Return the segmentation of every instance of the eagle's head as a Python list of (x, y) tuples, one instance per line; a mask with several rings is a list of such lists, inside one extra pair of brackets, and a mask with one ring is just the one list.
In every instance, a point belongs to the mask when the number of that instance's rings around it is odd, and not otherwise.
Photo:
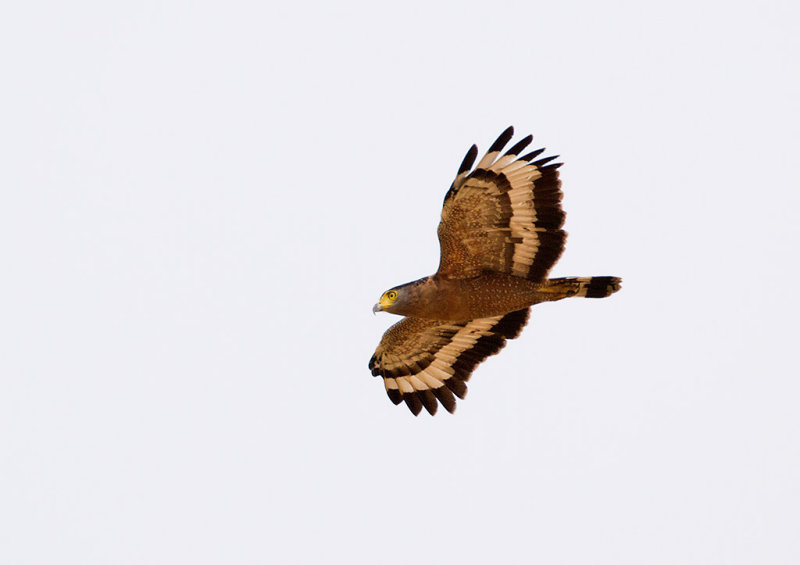
[(373, 307), (373, 313), (380, 311), (392, 312), (399, 305), (398, 303), (402, 304), (404, 296), (403, 295), (402, 288), (397, 287), (388, 290), (382, 294), (378, 302)]
[(405, 316), (414, 315), (420, 301), (424, 296), (424, 291), (434, 283), (429, 276), (424, 278), (394, 287), (384, 292), (377, 303), (373, 307), (373, 312), (382, 311)]

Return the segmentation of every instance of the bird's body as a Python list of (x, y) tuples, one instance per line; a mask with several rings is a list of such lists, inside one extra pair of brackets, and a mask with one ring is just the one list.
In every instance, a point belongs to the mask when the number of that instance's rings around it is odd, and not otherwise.
[(587, 290), (592, 278), (551, 279), (537, 282), (504, 273), (486, 272), (478, 276), (467, 279), (449, 279), (434, 275), (397, 287), (407, 289), (413, 299), (392, 311), (397, 314), (428, 319), (461, 322), (504, 314), (522, 309), (541, 302), (552, 301), (580, 294), (583, 290)]
[(518, 156), (533, 138), (527, 136), (501, 156), (501, 151), (513, 135), (513, 128), (507, 128), (472, 171), (478, 150), (474, 145), (469, 150), (445, 199), (438, 232), (442, 255), (436, 274), (387, 290), (373, 310), (407, 316), (386, 332), (369, 364), (373, 374), (382, 376), (390, 399), (396, 404), (404, 401), (416, 416), (423, 407), (433, 415), (440, 402), (451, 413), (455, 408), (454, 395), (463, 398), (466, 393), (466, 383), (477, 364), (502, 348), (507, 340), (517, 337), (527, 321), (530, 305), (575, 296), (598, 298), (609, 296), (621, 287), (618, 277), (580, 277), (548, 279), (547, 275), (563, 250), (566, 233), (561, 229), (564, 221), (557, 164), (549, 164), (553, 157), (533, 161), (544, 149)]

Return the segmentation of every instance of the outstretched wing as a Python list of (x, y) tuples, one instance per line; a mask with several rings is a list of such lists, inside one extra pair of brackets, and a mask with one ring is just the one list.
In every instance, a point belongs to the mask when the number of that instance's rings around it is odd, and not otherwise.
[(504, 315), (458, 323), (409, 317), (405, 318), (387, 330), (369, 363), (373, 375), (383, 377), (387, 394), (395, 405), (403, 401), (416, 416), (423, 407), (433, 416), (438, 408), (437, 399), (448, 412), (454, 412), (456, 405), (454, 394), (463, 400), (467, 391), (466, 382), (478, 364), (504, 347), (506, 340), (517, 337), (528, 320), (529, 308)]
[(544, 149), (518, 156), (532, 141), (530, 134), (501, 156), (501, 151), (514, 134), (510, 126), (498, 138), (471, 173), (478, 149), (473, 145), (459, 168), (458, 174), (445, 198), (438, 233), (441, 249), (441, 256), (438, 275), (447, 278), (471, 278), (486, 270), (510, 274), (536, 281), (543, 280), (563, 251), (566, 233), (561, 229), (565, 215), (561, 207), (562, 194), (557, 169), (561, 163), (548, 164), (555, 156), (533, 161)]

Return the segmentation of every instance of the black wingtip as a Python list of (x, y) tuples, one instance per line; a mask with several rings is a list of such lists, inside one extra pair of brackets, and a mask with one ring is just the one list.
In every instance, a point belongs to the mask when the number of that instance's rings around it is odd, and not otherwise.
[[(559, 155), (552, 155), (554, 156), (547, 157), (539, 160), (532, 163), (532, 165), (536, 166), (539, 168), (541, 168), (546, 164), (550, 162), (559, 157)], [(561, 164), (562, 163), (557, 164), (560, 166)]]
[(527, 161), (531, 162), (530, 161), (545, 151), (545, 147), (538, 149), (528, 153), (520, 158), (520, 160)]
[(533, 136), (529, 134), (529, 135), (524, 138), (517, 143), (510, 149), (506, 153), (506, 155), (518, 155), (533, 141)]
[(403, 401), (402, 394), (396, 389), (387, 389), (387, 395), (394, 405), (398, 405)]
[(473, 144), (468, 151), (459, 167), (457, 175), (459, 175), (469, 170), (473, 165), (476, 159), (478, 154), (478, 150), (477, 146)]
[(455, 394), (459, 398), (463, 400), (467, 393), (467, 386), (460, 376), (456, 375), (445, 381), (445, 384), (449, 390)]
[(506, 130), (503, 131), (497, 139), (488, 150), (488, 154), (495, 151), (500, 151), (508, 142), (513, 136), (514, 132), (513, 126), (509, 126)]
[(432, 390), (434, 394), (438, 400), (445, 408), (449, 413), (453, 414), (456, 408), (456, 403), (454, 395), (450, 389), (445, 386), (443, 386)]
[(423, 407), (422, 402), (416, 393), (404, 393), (402, 397), (410, 411), (415, 415), (413, 416), (418, 416), (421, 411)]
[(435, 396), (431, 390), (422, 390), (417, 393), (424, 407), (428, 413), (432, 416), (436, 414), (438, 406), (438, 403)]

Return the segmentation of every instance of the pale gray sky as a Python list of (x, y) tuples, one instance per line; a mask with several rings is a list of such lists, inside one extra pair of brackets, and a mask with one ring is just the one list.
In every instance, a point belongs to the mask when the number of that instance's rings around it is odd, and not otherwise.
[[(337, 563), (792, 564), (800, 562), (800, 384), (797, 358), (800, 110), (800, 7), (790, 2), (552, 2), (359, 4), (232, 2), (17, 2), (0, 14), (0, 290), (0, 562), (11, 564)], [(561, 156), (569, 241), (554, 275), (620, 275), (624, 289), (607, 300), (575, 300), (537, 306), (523, 335), (478, 368), (455, 415), (414, 416), (391, 403), (366, 366), (382, 332), (398, 318), (370, 313), (383, 289), (434, 272), (438, 261), (436, 230), (443, 196), (469, 144), (484, 150), (508, 124)]]

